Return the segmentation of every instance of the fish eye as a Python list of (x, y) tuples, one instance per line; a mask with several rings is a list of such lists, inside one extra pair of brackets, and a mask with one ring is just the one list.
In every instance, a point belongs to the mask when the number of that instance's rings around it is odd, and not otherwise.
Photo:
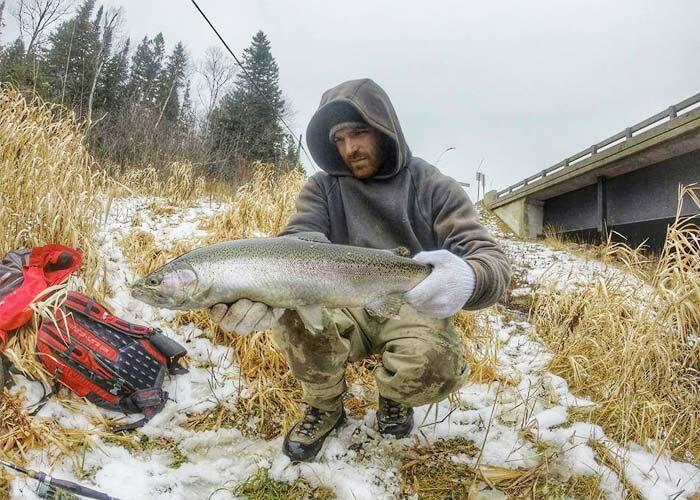
[(159, 285), (160, 281), (157, 277), (153, 276), (152, 276), (148, 278), (147, 277), (146, 283), (151, 286), (155, 286)]

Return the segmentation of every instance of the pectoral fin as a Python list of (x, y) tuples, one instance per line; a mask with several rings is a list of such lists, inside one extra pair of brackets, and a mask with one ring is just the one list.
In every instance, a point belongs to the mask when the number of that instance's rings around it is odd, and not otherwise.
[(390, 295), (383, 296), (369, 304), (369, 305), (366, 309), (372, 315), (396, 319), (398, 316), (399, 312), (405, 301), (403, 294), (388, 294)]
[(392, 252), (393, 253), (399, 256), (406, 257), (410, 257), (411, 253), (409, 249), (404, 246), (400, 246), (391, 250)]
[(383, 251), (389, 252), (389, 253), (403, 257), (410, 257), (411, 253), (409, 249), (408, 248), (404, 246), (400, 246), (392, 249), (383, 249)]
[(306, 306), (297, 307), (297, 311), (306, 328), (312, 332), (317, 333), (323, 330), (323, 311), (321, 305), (308, 305)]

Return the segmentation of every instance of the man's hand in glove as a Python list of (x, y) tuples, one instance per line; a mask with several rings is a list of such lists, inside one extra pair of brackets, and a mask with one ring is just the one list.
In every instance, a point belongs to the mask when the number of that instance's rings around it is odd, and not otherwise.
[(432, 266), (432, 272), (420, 283), (406, 293), (407, 302), (418, 312), (436, 318), (445, 318), (457, 313), (472, 296), (476, 287), (476, 273), (469, 263), (446, 250), (420, 252), (414, 257), (415, 261)]
[(285, 309), (279, 308), (272, 308), (261, 302), (256, 302), (246, 299), (241, 299), (229, 305), (225, 304), (216, 304), (209, 309), (210, 318), (225, 332), (235, 332), (240, 335), (246, 335), (255, 331), (261, 331), (271, 327), (282, 315)]

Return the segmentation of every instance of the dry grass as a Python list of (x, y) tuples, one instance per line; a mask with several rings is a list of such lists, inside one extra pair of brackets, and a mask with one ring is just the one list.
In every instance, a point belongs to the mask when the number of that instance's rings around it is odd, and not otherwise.
[(243, 185), (236, 192), (227, 210), (217, 214), (203, 224), (202, 228), (211, 232), (210, 243), (227, 240), (268, 235), (274, 236), (281, 231), (294, 211), (296, 197), (306, 180), (305, 173), (299, 169), (281, 173), (271, 164), (258, 164), (250, 182)]
[(302, 478), (296, 480), (292, 483), (288, 483), (275, 480), (270, 477), (267, 469), (261, 468), (257, 473), (235, 487), (232, 491), (235, 495), (252, 500), (274, 500), (278, 499), (301, 500), (330, 500), (336, 498), (335, 494), (331, 489), (321, 486), (315, 487), (311, 486), (309, 482)]
[(10, 492), (12, 476), (7, 472), (3, 468), (0, 472), (0, 499), (6, 499), (10, 498)]
[[(226, 419), (222, 416), (206, 417), (206, 421), (212, 424), (214, 429), (220, 427), (223, 421), (236, 421), (241, 431), (250, 432), (267, 439), (273, 438), (283, 432), (302, 415), (299, 406), (301, 399), (301, 391), (299, 385), (290, 372), (282, 354), (273, 345), (268, 332), (259, 332), (244, 336), (224, 332), (211, 322), (207, 313), (203, 311), (179, 313), (176, 320), (181, 324), (191, 323), (210, 334), (211, 341), (232, 347), (241, 374), (246, 383), (248, 396), (239, 395), (235, 412)], [(202, 424), (199, 420), (191, 420), (192, 425)]]
[(0, 91), (0, 135), (3, 139), (0, 150), (0, 219), (3, 223), (3, 230), (0, 234), (0, 255), (17, 248), (37, 246), (49, 243), (57, 243), (81, 249), (84, 255), (84, 275), (87, 283), (98, 268), (98, 258), (95, 246), (95, 229), (103, 209), (97, 198), (105, 177), (94, 170), (95, 165), (84, 144), (80, 125), (70, 116), (60, 119), (54, 118), (54, 107), (37, 98), (28, 103), (20, 93), (8, 86), (1, 86)]
[[(102, 213), (100, 193), (105, 183), (105, 176), (99, 172), (84, 143), (81, 125), (69, 114), (57, 119), (57, 108), (36, 98), (30, 102), (12, 87), (0, 86), (0, 191), (0, 218), (4, 227), (0, 234), (0, 255), (17, 248), (39, 246), (51, 242), (81, 249), (83, 256), (82, 276), (90, 294), (100, 268), (97, 246), (96, 229)], [(34, 346), (36, 328), (36, 324), (23, 327), (11, 339), (5, 354), (18, 367), (31, 375), (44, 379), (45, 373), (35, 359)]]
[(145, 276), (174, 258), (190, 251), (195, 248), (198, 242), (190, 240), (182, 240), (176, 241), (170, 248), (164, 248), (158, 247), (153, 233), (137, 229), (129, 233), (120, 240), (120, 244), (124, 256), (137, 276)]
[(27, 453), (32, 450), (42, 450), (48, 453), (54, 459), (73, 454), (77, 450), (83, 447), (91, 432), (86, 430), (68, 429), (63, 428), (52, 420), (29, 416), (23, 405), (21, 397), (3, 390), (0, 394), (0, 458), (19, 464), (25, 464), (27, 459)]
[[(646, 445), (652, 439), (657, 450), (668, 450), (675, 458), (700, 460), (700, 343), (696, 340), (700, 325), (700, 229), (693, 218), (679, 217), (670, 228), (664, 249), (654, 271), (638, 289), (631, 289), (624, 279), (612, 277), (598, 280), (585, 289), (565, 292), (546, 287), (536, 292), (531, 317), (541, 337), (555, 354), (551, 368), (566, 378), (575, 390), (592, 398), (600, 404), (591, 416), (604, 427), (609, 436), (624, 443), (630, 440)], [(638, 250), (615, 244), (607, 247), (606, 253), (626, 264), (636, 275), (643, 275), (648, 264)], [(682, 188), (678, 198), (694, 201), (700, 208), (699, 188)]]
[(197, 175), (191, 161), (178, 161), (170, 164), (161, 169), (157, 169), (151, 166), (143, 168), (119, 169), (113, 168), (113, 176), (110, 180), (110, 194), (115, 197), (136, 195), (157, 197), (176, 207), (185, 207), (190, 206), (207, 194), (212, 191), (203, 176)]
[(478, 313), (469, 311), (461, 311), (454, 318), (455, 325), (462, 342), (464, 356), (470, 367), (469, 382), (487, 384), (493, 382), (499, 382), (512, 385), (517, 385), (519, 381), (498, 371), (497, 354), (500, 347), (498, 337), (491, 326), (481, 318)]
[(580, 476), (562, 477), (557, 471), (562, 468), (553, 466), (559, 455), (550, 449), (542, 449), (539, 465), (528, 469), (515, 469), (484, 465), (473, 466), (453, 458), (466, 457), (475, 458), (479, 453), (478, 447), (471, 441), (461, 438), (435, 441), (432, 445), (423, 445), (417, 444), (408, 449), (400, 469), (401, 494), (427, 500), (448, 499), (461, 499), (468, 500), (484, 490), (497, 490), (505, 494), (511, 499), (567, 499), (571, 498), (582, 499), (605, 498), (598, 485), (598, 478), (594, 476)]

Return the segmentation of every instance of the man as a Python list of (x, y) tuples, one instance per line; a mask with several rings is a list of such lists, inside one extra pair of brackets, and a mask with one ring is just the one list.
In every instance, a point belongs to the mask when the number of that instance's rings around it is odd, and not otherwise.
[(345, 418), (342, 400), (346, 387), (344, 378), (345, 364), (380, 352), (381, 363), (374, 372), (380, 396), (376, 422), (382, 435), (407, 436), (413, 427), (413, 407), (439, 401), (462, 386), (469, 373), (451, 317), (461, 309), (473, 310), (489, 306), (500, 298), (510, 279), (510, 266), (500, 248), (479, 222), (471, 202), (460, 185), (420, 158), (413, 157), (406, 143), (393, 106), (384, 91), (370, 79), (347, 81), (325, 92), (306, 132), (309, 150), (323, 171), (311, 176), (298, 197), (295, 214), (281, 234), (356, 246), (385, 249), (407, 247), (417, 261), (433, 266), (431, 274), (406, 294), (407, 305), (402, 307), (397, 318), (376, 317), (361, 309), (324, 311), (324, 331), (316, 336), (307, 332), (298, 314), (292, 310), (283, 311), (243, 299), (229, 306), (218, 304), (211, 309), (211, 316), (225, 330), (245, 334), (272, 326), (273, 339), (284, 353), (294, 376), (300, 381), (307, 408), (303, 419), (291, 428), (284, 441), (283, 450), (294, 461), (314, 459), (330, 432), (341, 425)]

